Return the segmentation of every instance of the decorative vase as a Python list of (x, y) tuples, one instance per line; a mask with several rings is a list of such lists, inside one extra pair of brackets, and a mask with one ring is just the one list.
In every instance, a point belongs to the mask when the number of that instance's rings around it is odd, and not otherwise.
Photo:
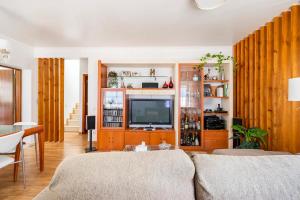
[(168, 88), (168, 83), (167, 85), (166, 80), (164, 84), (163, 83), (163, 88)]
[(174, 85), (172, 81), (172, 77), (170, 77), (170, 81), (168, 85), (169, 88), (173, 88), (174, 86)]

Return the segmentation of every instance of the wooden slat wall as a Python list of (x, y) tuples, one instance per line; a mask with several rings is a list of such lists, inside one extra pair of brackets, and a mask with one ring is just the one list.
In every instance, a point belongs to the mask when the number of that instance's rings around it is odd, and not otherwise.
[(38, 61), (38, 123), (44, 125), (45, 136), (45, 140), (52, 142), (64, 141), (64, 59), (52, 58), (39, 58)]
[(300, 152), (300, 110), (296, 108), (300, 106), (300, 102), (288, 102), (288, 78), (300, 77), (300, 5), (294, 5), (289, 11), (283, 12), (280, 16), (276, 17), (270, 22), (241, 41), (234, 45), (234, 54), (238, 64), (238, 68), (235, 73), (234, 88), (235, 99), (234, 112), (235, 116), (242, 118), (245, 126), (250, 127), (259, 127), (268, 131), (268, 150), (278, 150), (294, 152)]

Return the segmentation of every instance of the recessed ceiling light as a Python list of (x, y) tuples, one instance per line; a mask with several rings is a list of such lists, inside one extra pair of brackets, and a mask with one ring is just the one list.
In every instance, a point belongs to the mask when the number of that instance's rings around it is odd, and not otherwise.
[(215, 9), (221, 6), (225, 3), (226, 0), (195, 0), (196, 3), (198, 8), (204, 10), (210, 10)]

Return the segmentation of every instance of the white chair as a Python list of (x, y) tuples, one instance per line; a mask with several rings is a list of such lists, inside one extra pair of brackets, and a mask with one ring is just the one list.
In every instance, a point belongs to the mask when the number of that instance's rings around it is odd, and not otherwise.
[[(34, 137), (35, 149), (36, 164), (38, 165), (38, 146), (37, 142), (38, 140), (37, 136), (39, 135), (35, 134), (32, 136)], [(35, 122), (17, 122), (15, 123), (14, 124), (14, 125), (29, 126), (35, 126), (38, 124)]]
[(24, 131), (20, 131), (22, 132), (19, 132), (5, 136), (0, 137), (0, 153), (2, 153), (11, 152), (11, 151), (16, 149), (17, 145), (20, 144), (21, 159), (18, 161), (14, 161), (16, 160), (12, 157), (8, 155), (0, 155), (0, 169), (7, 166), (11, 164), (20, 163), (22, 163), (23, 183), (25, 189), (26, 184), (25, 171), (25, 167), (24, 154), (23, 147), (22, 138), (24, 134)]

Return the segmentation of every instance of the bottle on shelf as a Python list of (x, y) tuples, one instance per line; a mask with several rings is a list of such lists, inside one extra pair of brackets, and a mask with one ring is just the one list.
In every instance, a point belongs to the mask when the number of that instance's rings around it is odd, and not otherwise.
[(169, 88), (173, 88), (174, 86), (172, 79), (172, 77), (170, 77), (170, 81), (168, 85)]

